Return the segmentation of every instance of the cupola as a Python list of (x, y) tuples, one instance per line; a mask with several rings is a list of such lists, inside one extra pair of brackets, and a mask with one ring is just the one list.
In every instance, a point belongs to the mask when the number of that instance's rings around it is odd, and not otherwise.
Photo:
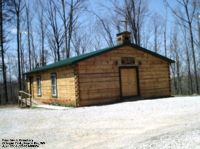
[(117, 43), (118, 45), (127, 43), (131, 43), (131, 33), (127, 31), (126, 31), (119, 33), (115, 36), (117, 36)]

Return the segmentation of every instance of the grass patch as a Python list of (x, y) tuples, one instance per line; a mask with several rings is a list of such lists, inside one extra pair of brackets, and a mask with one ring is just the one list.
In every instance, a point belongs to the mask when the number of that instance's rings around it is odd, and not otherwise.
[(36, 106), (37, 105), (33, 105), (32, 104), (31, 109), (36, 109), (41, 108)]
[(76, 106), (73, 105), (61, 103), (52, 103), (49, 105), (60, 106), (65, 107), (69, 107), (74, 108)]

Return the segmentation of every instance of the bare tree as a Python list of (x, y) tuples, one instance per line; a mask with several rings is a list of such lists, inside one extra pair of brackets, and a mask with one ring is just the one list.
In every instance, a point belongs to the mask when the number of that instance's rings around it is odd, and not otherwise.
[(34, 37), (31, 25), (30, 28), (30, 39), (31, 43), (32, 55), (32, 68), (36, 68), (35, 67), (39, 66), (38, 60), (39, 61), (37, 58), (38, 58), (38, 56), (36, 52), (36, 46)]
[(62, 47), (63, 41), (63, 35), (62, 28), (57, 24), (59, 24), (58, 21), (58, 16), (57, 7), (55, 3), (51, 0), (48, 1), (48, 6), (47, 13), (48, 21), (50, 28), (49, 33), (48, 31), (49, 36), (48, 34), (48, 39), (50, 47), (53, 52), (55, 56), (55, 61), (60, 61), (61, 56), (60, 55), (61, 45)]
[(156, 53), (159, 51), (160, 41), (159, 41), (161, 33), (161, 31), (162, 27), (161, 29), (162, 20), (161, 16), (157, 15), (159, 14), (154, 14), (152, 17), (153, 22), (153, 26), (154, 40), (154, 48), (153, 48)]
[(18, 76), (19, 86), (19, 90), (23, 89), (22, 88), (21, 70), (20, 55), (20, 37), (21, 27), (20, 29), (21, 17), (22, 11), (24, 7), (24, 1), (22, 0), (10, 0), (10, 12), (14, 13), (16, 19), (17, 35), (17, 49), (18, 65)]
[(65, 1), (66, 0), (61, 0), (62, 8), (62, 16), (61, 14), (62, 18), (61, 16), (63, 22), (64, 30), (64, 39), (65, 49), (64, 49), (66, 53), (65, 54), (66, 57), (68, 57), (69, 53), (68, 49), (69, 51), (68, 46), (68, 42), (67, 31), (68, 33), (67, 28), (67, 22), (66, 13), (65, 8), (66, 10)]
[(166, 58), (167, 56), (167, 25), (168, 11), (166, 3), (164, 6), (165, 6), (165, 11), (164, 24), (164, 30), (163, 35), (164, 39), (163, 37), (164, 41), (163, 40), (164, 43), (164, 50)]
[(24, 33), (20, 32), (20, 41), (19, 39), (20, 45), (20, 64), (21, 68), (22, 80), (22, 90), (26, 89), (25, 88), (25, 76), (23, 75), (25, 71), (25, 53), (24, 44), (22, 42), (22, 34)]
[(145, 16), (147, 12), (147, 3), (144, 2), (146, 1), (140, 0), (125, 0), (125, 7), (126, 17), (128, 20), (130, 27), (131, 30), (133, 34), (134, 40), (137, 45), (141, 45), (141, 32), (144, 19)]
[(158, 50), (158, 43), (157, 41), (158, 37), (157, 39), (158, 33), (158, 25), (154, 20), (154, 50), (157, 54)]
[(69, 58), (72, 53), (70, 52), (73, 50), (71, 46), (73, 36), (73, 32), (74, 32), (79, 28), (80, 24), (78, 21), (80, 17), (86, 9), (85, 5), (86, 0), (72, 0), (68, 1), (64, 0), (60, 0), (60, 2), (61, 6), (57, 5), (55, 5), (57, 9), (57, 11), (60, 16), (63, 26), (63, 39), (64, 47), (62, 51), (61, 52), (63, 56), (64, 57)]
[(83, 13), (84, 10), (86, 10), (86, 8), (84, 4), (87, 1), (85, 0), (71, 0), (69, 4), (68, 2), (69, 8), (70, 6), (69, 11), (70, 9), (69, 14), (69, 18), (68, 16), (69, 20), (68, 25), (68, 30), (67, 34), (68, 32), (67, 38), (68, 36), (67, 46), (68, 44), (67, 49), (67, 58), (71, 57), (70, 56), (71, 46), (71, 42), (73, 34), (73, 33), (78, 27), (77, 28), (78, 24), (77, 23), (81, 13)]
[(174, 82), (175, 92), (177, 94), (181, 94), (182, 92), (181, 78), (180, 73), (180, 69), (181, 65), (180, 60), (179, 49), (178, 42), (177, 33), (176, 31), (177, 27), (174, 31), (170, 41), (170, 49), (174, 58), (176, 61), (176, 62), (172, 68)]
[(41, 53), (40, 60), (41, 66), (47, 65), (45, 64), (47, 63), (46, 60), (45, 50), (44, 47), (45, 41), (46, 27), (45, 28), (46, 24), (44, 17), (44, 7), (45, 9), (43, 2), (40, 0), (38, 2), (39, 7), (40, 5), (38, 13), (39, 29), (39, 33), (41, 46), (40, 50), (41, 48), (40, 53)]
[(65, 57), (69, 58), (70, 56), (70, 48), (71, 48), (70, 44), (72, 36), (73, 27), (74, 13), (74, 7), (73, 0), (71, 0), (70, 6), (69, 19), (68, 35), (68, 40), (67, 44), (68, 42), (67, 51), (67, 56)]
[(189, 36), (190, 38), (190, 42), (192, 54), (193, 65), (194, 69), (195, 81), (195, 90), (198, 94), (200, 92), (199, 89), (198, 76), (197, 69), (197, 65), (195, 52), (194, 41), (193, 27), (192, 26), (194, 18), (196, 14), (198, 0), (176, 0), (176, 1), (179, 5), (179, 9), (172, 8), (166, 0), (166, 2), (168, 6), (174, 15), (179, 19), (183, 26), (187, 27), (188, 29)]
[(138, 45), (141, 45), (141, 35), (142, 29), (144, 25), (144, 20), (148, 13), (148, 6), (147, 1), (141, 0), (125, 0), (122, 6), (121, 6), (119, 1), (115, 0), (113, 3), (115, 13), (122, 17), (121, 18), (121, 19), (124, 18), (128, 21), (128, 25), (131, 32), (132, 32), (133, 38), (132, 38), (134, 43)]
[[(6, 69), (5, 61), (4, 56), (5, 58), (4, 53), (5, 55), (4, 42), (4, 30), (3, 26), (4, 22), (3, 9), (3, 0), (0, 0), (0, 44), (1, 44), (0, 46), (1, 50), (0, 50), (2, 62), (2, 69), (3, 77), (4, 91), (6, 103), (8, 102), (8, 98), (7, 85)], [(1, 100), (0, 102), (1, 104)]]
[(199, 44), (199, 48), (200, 46), (200, 15), (199, 13), (198, 20), (198, 32)]
[(111, 22), (107, 20), (100, 17), (100, 16), (93, 12), (93, 13), (97, 18), (99, 22), (98, 23), (100, 24), (101, 28), (100, 27), (100, 32), (108, 45), (109, 46), (114, 46), (114, 43), (112, 35), (112, 31), (111, 27), (112, 28), (111, 24), (108, 24)]
[(88, 34), (86, 33), (79, 34), (78, 32), (80, 32), (79, 30), (75, 32), (74, 33), (72, 41), (72, 44), (75, 50), (76, 55), (80, 55), (85, 53), (90, 47), (89, 46), (91, 43), (91, 41)]
[(187, 38), (187, 30), (184, 26), (180, 25), (182, 33), (183, 33), (183, 37), (185, 46), (186, 59), (187, 69), (188, 80), (187, 82), (188, 90), (188, 94), (190, 94), (194, 92), (193, 85), (191, 69), (191, 60), (189, 48)]
[(30, 22), (31, 24), (30, 20), (31, 22), (30, 17), (30, 11), (29, 4), (26, 3), (26, 21), (27, 33), (27, 37), (28, 49), (28, 53), (29, 67), (29, 72), (32, 68), (32, 63), (31, 56), (32, 56), (31, 52), (31, 48), (30, 33)]

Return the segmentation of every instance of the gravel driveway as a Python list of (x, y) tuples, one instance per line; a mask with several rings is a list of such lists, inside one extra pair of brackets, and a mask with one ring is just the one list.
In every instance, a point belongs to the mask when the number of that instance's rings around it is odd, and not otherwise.
[(46, 143), (38, 148), (56, 149), (54, 148), (64, 149), (71, 148), (89, 148), (93, 149), (100, 148), (126, 148), (149, 149), (149, 148), (156, 149), (200, 149), (200, 96), (195, 96), (193, 97), (181, 97), (167, 98), (152, 100), (147, 100), (131, 102), (126, 102), (108, 105), (78, 108), (74, 108), (66, 110), (50, 110), (37, 108), (33, 109), (3, 108), (0, 109), (0, 144), (3, 139), (32, 139), (39, 142), (43, 141)]

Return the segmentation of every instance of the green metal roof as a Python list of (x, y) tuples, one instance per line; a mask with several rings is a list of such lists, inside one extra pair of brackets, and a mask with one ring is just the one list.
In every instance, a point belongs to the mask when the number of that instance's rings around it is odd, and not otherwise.
[(170, 63), (174, 63), (174, 61), (168, 58), (156, 53), (146, 49), (134, 44), (130, 44), (131, 43), (127, 44), (123, 44), (107, 48), (91, 52), (86, 54), (82, 54), (82, 55), (69, 58), (62, 60), (58, 62), (54, 63), (41, 67), (36, 68), (29, 72), (24, 73), (27, 74), (28, 74), (36, 72), (45, 71), (50, 69), (57, 68), (62, 66), (74, 64), (78, 62), (89, 58), (95, 56), (99, 55), (112, 50), (118, 48), (122, 47), (123, 46), (129, 46), (137, 49), (138, 50), (145, 52), (160, 58)]

